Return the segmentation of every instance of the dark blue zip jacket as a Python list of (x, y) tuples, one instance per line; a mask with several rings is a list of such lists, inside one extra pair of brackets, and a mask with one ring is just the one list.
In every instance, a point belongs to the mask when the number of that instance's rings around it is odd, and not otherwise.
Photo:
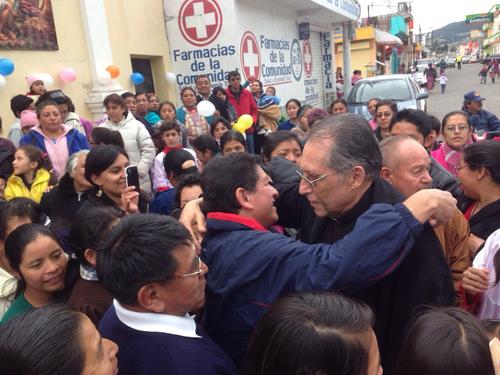
[(353, 231), (335, 244), (306, 244), (280, 234), (267, 231), (256, 222), (234, 214), (216, 213), (209, 214), (202, 258), (209, 268), (207, 276), (207, 298), (204, 313), (204, 326), (211, 337), (240, 365), (243, 356), (256, 323), (277, 298), (291, 292), (326, 290), (357, 290), (382, 278), (394, 271), (410, 250), (423, 227), (403, 205), (375, 204), (359, 218)]
[(482, 130), (487, 131), (500, 131), (500, 119), (498, 119), (496, 115), (491, 112), (482, 109), (476, 113), (472, 113), (468, 111), (464, 106), (462, 109), (468, 116), (469, 122), (472, 127), (475, 131)]

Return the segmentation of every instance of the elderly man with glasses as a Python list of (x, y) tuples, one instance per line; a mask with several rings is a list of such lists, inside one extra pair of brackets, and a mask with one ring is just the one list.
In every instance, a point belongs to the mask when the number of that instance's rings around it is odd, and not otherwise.
[(197, 255), (189, 234), (185, 228), (175, 220), (169, 217), (151, 214), (128, 216), (113, 228), (97, 253), (97, 271), (99, 279), (114, 298), (113, 303), (100, 322), (99, 329), (102, 336), (115, 342), (119, 347), (118, 358), (120, 374), (141, 375), (159, 374), (214, 375), (235, 375), (239, 372), (228, 356), (213, 342), (189, 313), (198, 311), (203, 307), (205, 299), (205, 279), (208, 269)]
[[(374, 205), (361, 215), (352, 233), (336, 243), (312, 245), (300, 242), (276, 232), (272, 225), (279, 219), (275, 205), (278, 194), (269, 175), (265, 173), (254, 156), (244, 153), (213, 159), (202, 173), (203, 207), (207, 214), (207, 233), (201, 258), (212, 270), (207, 276), (207, 301), (204, 312), (204, 326), (210, 335), (237, 363), (241, 362), (254, 327), (270, 305), (279, 297), (294, 291), (337, 290), (347, 290), (352, 292), (385, 277), (395, 269), (408, 254), (428, 218), (436, 214), (442, 219), (448, 216), (448, 210), (454, 207), (455, 200), (447, 193), (435, 191), (424, 191), (401, 204), (394, 205)], [(333, 170), (315, 173), (309, 170), (301, 173), (310, 189), (318, 189), (330, 179), (340, 179), (342, 174)], [(193, 201), (186, 205), (183, 222), (190, 222), (185, 213), (196, 205)], [(289, 214), (296, 216), (299, 212)]]
[[(362, 214), (378, 203), (395, 204), (403, 200), (402, 195), (379, 177), (382, 159), (377, 142), (365, 120), (355, 114), (344, 114), (327, 118), (311, 129), (300, 163), (301, 182), (282, 187), (277, 204), (281, 225), (299, 229), (301, 241), (309, 243), (339, 243), (355, 233), (355, 225)], [(413, 249), (392, 274), (359, 292), (346, 294), (365, 301), (374, 311), (377, 318), (375, 329), (380, 348), (384, 373), (391, 374), (403, 337), (407, 323), (411, 320), (414, 309), (421, 305), (454, 305), (454, 290), (450, 271), (439, 242), (428, 224), (412, 245)], [(376, 222), (360, 236), (365, 237), (380, 229), (381, 223)]]

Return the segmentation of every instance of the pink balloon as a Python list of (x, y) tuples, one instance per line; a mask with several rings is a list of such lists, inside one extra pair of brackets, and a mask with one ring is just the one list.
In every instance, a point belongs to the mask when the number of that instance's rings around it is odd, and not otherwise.
[(75, 70), (71, 68), (67, 67), (66, 68), (62, 68), (58, 73), (59, 77), (63, 82), (68, 83), (75, 81), (75, 80), (77, 76)]

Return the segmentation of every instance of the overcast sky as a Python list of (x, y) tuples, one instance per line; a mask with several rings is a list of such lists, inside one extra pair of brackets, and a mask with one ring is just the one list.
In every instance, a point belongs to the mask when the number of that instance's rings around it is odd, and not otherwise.
[[(450, 23), (458, 21), (465, 20), (465, 16), (469, 14), (486, 13), (498, 1), (482, 0), (475, 0), (471, 1), (467, 0), (413, 0), (411, 3), (414, 20), (415, 33), (418, 33), (419, 24), (424, 32), (437, 29)], [(397, 0), (358, 0), (361, 6), (362, 13), (361, 17), (367, 17), (367, 6), (370, 5), (370, 16), (391, 13), (397, 11)]]

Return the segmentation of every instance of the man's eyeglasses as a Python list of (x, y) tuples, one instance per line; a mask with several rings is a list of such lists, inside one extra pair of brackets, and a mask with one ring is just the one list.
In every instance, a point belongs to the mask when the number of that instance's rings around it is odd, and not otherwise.
[(195, 255), (195, 259), (194, 257), (196, 271), (190, 273), (178, 275), (173, 275), (163, 280), (169, 280), (181, 278), (185, 278), (199, 275), (202, 271), (201, 264), (201, 260), (198, 255)]
[(312, 180), (305, 176), (304, 172), (301, 170), (297, 170), (296, 173), (305, 181), (310, 185), (313, 190), (315, 187), (315, 183), (335, 173), (335, 171), (330, 172), (316, 178)]
[(469, 126), (465, 125), (466, 124), (462, 124), (460, 125), (448, 125), (444, 127), (444, 130), (449, 133), (456, 132), (454, 131), (464, 132), (468, 130), (469, 130)]

